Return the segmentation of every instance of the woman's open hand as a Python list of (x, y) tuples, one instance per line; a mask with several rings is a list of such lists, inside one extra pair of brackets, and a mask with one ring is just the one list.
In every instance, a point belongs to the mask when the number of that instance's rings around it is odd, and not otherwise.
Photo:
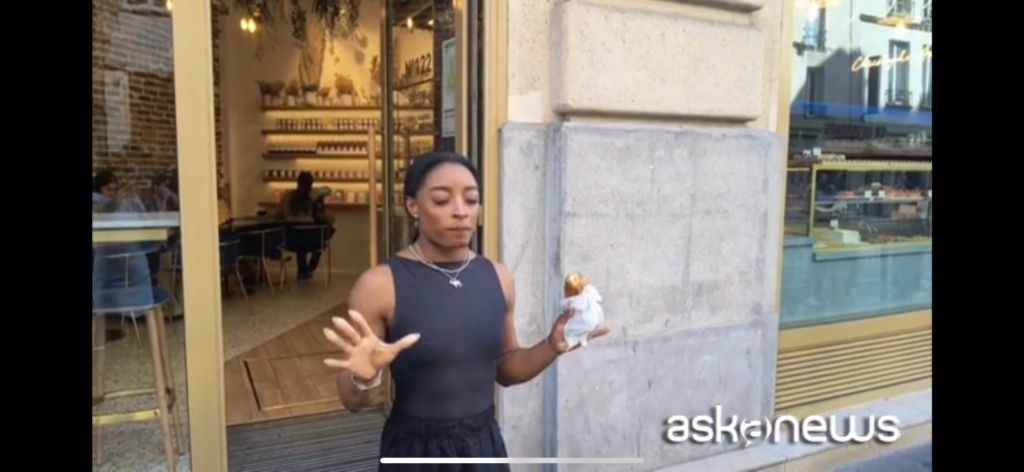
[[(560, 354), (574, 350), (583, 344), (578, 344), (570, 348), (565, 336), (565, 327), (574, 314), (573, 310), (569, 308), (562, 313), (556, 320), (548, 337), (548, 343)], [(587, 335), (587, 341), (603, 336), (610, 333), (611, 329), (607, 326), (599, 326)]]
[(335, 316), (332, 320), (334, 328), (324, 328), (325, 337), (346, 354), (346, 358), (340, 359), (329, 358), (324, 360), (325, 365), (349, 371), (357, 380), (368, 381), (376, 377), (381, 370), (392, 362), (401, 351), (413, 345), (419, 338), (420, 334), (410, 334), (391, 344), (385, 343), (376, 336), (362, 315), (357, 311), (349, 310), (349, 314), (355, 327), (343, 318)]

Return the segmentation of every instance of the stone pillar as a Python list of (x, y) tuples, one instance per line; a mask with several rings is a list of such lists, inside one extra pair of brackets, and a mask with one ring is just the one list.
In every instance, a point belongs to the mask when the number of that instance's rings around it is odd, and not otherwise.
[[(784, 169), (782, 140), (775, 132), (783, 3), (758, 0), (661, 1), (657, 0), (523, 0), (509, 3), (509, 121), (501, 131), (501, 256), (517, 280), (517, 326), (522, 342), (534, 342), (545, 336), (556, 313), (564, 274), (581, 270), (601, 289), (613, 334), (580, 352), (564, 357), (538, 380), (502, 391), (502, 426), (511, 455), (521, 457), (643, 457), (646, 463), (630, 470), (650, 470), (738, 449), (743, 445), (667, 445), (663, 440), (667, 416), (705, 414), (717, 403), (730, 413), (748, 418), (771, 417), (778, 329), (775, 307)], [(558, 470), (602, 470), (601, 466), (560, 466)], [(521, 466), (517, 470), (541, 470), (539, 466)]]

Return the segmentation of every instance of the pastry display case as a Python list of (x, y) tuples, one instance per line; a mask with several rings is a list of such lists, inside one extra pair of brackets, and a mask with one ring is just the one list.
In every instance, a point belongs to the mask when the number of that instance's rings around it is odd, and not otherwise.
[(932, 164), (928, 162), (849, 160), (841, 158), (827, 159), (797, 159), (789, 162), (786, 192), (786, 233), (795, 236), (805, 236), (813, 239), (815, 251), (841, 251), (931, 245), (932, 229)]

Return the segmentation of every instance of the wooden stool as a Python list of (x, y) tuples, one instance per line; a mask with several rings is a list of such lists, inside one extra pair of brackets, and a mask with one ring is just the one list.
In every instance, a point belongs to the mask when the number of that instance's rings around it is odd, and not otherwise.
[[(99, 294), (94, 293), (93, 340), (94, 383), (93, 404), (93, 422), (96, 438), (96, 463), (101, 464), (104, 459), (104, 425), (159, 419), (162, 430), (167, 471), (176, 471), (176, 454), (183, 454), (181, 426), (175, 408), (176, 400), (162, 307), (168, 298), (167, 292), (159, 287), (145, 287), (151, 294), (140, 293), (137, 288), (106, 290)], [(123, 313), (144, 313), (150, 348), (154, 388), (134, 389), (106, 393), (104, 373), (105, 330), (104, 315), (119, 315)], [(106, 400), (155, 394), (158, 406), (154, 409), (104, 415), (97, 412)]]

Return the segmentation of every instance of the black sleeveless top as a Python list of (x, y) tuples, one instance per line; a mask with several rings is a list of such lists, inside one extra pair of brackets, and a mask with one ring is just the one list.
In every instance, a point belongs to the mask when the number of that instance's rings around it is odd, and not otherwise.
[[(452, 287), (448, 276), (415, 260), (392, 256), (387, 261), (394, 279), (395, 301), (393, 319), (387, 329), (385, 341), (391, 343), (409, 334), (418, 333), (422, 336), (417, 343), (397, 356), (390, 367), (395, 387), (395, 411), (426, 419), (451, 419), (477, 415), (493, 406), (498, 362), (500, 357), (507, 305), (496, 270), (492, 262), (478, 255), (466, 267), (457, 278), (463, 285), (459, 288)], [(436, 263), (444, 269), (458, 269), (460, 263)]]

